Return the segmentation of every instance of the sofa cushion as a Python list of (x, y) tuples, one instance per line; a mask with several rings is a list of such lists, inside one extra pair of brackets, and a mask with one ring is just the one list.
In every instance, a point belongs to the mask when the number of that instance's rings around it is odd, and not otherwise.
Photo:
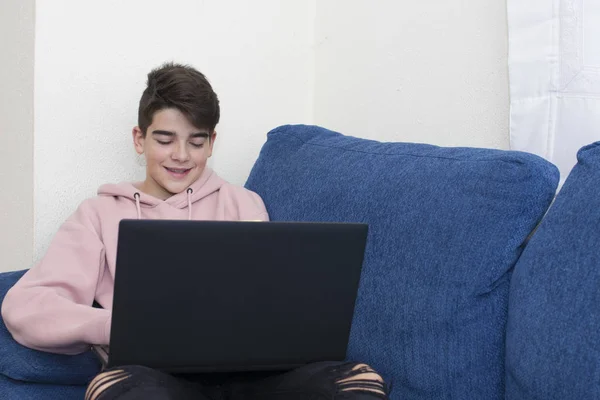
[[(17, 343), (12, 337), (0, 317), (0, 374), (15, 380), (31, 382), (74, 385), (87, 383), (99, 372), (100, 364), (91, 351), (74, 356), (54, 354), (32, 350)], [(8, 291), (26, 271), (19, 271), (0, 274), (0, 306)]]
[(506, 363), (507, 375), (507, 399), (537, 399), (541, 400), (562, 399), (600, 399), (600, 141), (579, 150), (578, 163), (572, 171), (544, 220), (526, 248), (514, 271), (510, 292)]
[(350, 137), (314, 126), (284, 126), (271, 131), (247, 182), (247, 187), (262, 196), (272, 220), (361, 222), (369, 224), (369, 235), (348, 352), (348, 359), (370, 363), (393, 385), (392, 399), (502, 399), (504, 390), (504, 333), (510, 272), (519, 256), (524, 242), (543, 215), (554, 196), (559, 176), (553, 165), (531, 154), (496, 150), (461, 148), (444, 148), (423, 144), (383, 143)]
[(0, 399), (6, 400), (80, 400), (84, 398), (86, 387), (85, 385), (78, 386), (72, 385), (59, 385), (32, 383), (12, 380), (0, 374)]

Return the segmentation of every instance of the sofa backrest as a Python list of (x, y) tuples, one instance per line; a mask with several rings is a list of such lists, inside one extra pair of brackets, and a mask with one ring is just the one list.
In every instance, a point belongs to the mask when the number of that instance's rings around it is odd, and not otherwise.
[(579, 150), (578, 163), (572, 171), (545, 218), (532, 238), (515, 268), (511, 285), (509, 316), (507, 328), (506, 379), (506, 400), (600, 399), (600, 141)]
[(348, 352), (348, 359), (370, 363), (393, 385), (392, 399), (499, 399), (504, 397), (504, 334), (510, 273), (522, 250), (523, 243), (544, 214), (554, 196), (559, 176), (553, 165), (534, 155), (508, 151), (462, 148), (442, 148), (423, 144), (385, 143), (349, 137), (316, 126), (284, 126), (271, 131), (245, 186), (262, 196), (272, 220), (358, 222), (369, 223), (369, 236)]

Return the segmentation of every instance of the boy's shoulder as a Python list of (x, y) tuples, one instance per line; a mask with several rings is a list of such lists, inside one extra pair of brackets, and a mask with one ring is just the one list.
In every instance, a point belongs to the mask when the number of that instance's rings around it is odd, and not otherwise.
[(259, 194), (248, 189), (242, 186), (230, 183), (225, 181), (223, 185), (221, 186), (220, 191), (224, 194), (228, 195), (234, 198), (238, 201), (250, 201), (258, 205), (262, 205), (263, 201)]
[(241, 219), (253, 219), (268, 220), (268, 215), (263, 200), (258, 194), (241, 186), (225, 182), (220, 189), (221, 195), (227, 199), (229, 204), (233, 204), (237, 209)]
[(260, 197), (258, 194), (240, 185), (233, 184), (229, 182), (224, 180), (220, 190), (224, 190), (233, 193), (243, 196), (256, 196)]
[[(81, 217), (85, 217), (93, 221), (98, 220), (103, 213), (114, 211), (114, 209), (119, 207), (119, 199), (123, 200), (124, 196), (113, 193), (106, 188), (112, 188), (114, 192), (114, 188), (125, 184), (112, 185), (114, 184), (108, 184), (106, 185), (102, 185), (98, 190), (96, 195), (85, 199), (80, 203), (75, 214)], [(130, 197), (133, 199), (133, 192)]]

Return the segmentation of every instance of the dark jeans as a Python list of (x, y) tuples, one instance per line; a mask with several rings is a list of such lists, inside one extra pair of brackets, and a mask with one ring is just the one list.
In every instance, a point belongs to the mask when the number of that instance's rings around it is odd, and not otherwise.
[(323, 362), (308, 365), (285, 373), (250, 373), (221, 375), (205, 374), (189, 376), (174, 376), (155, 370), (139, 366), (130, 366), (111, 369), (98, 376), (89, 386), (85, 399), (104, 400), (169, 400), (174, 399), (189, 400), (246, 400), (253, 399), (276, 400), (324, 399), (349, 400), (363, 400), (388, 399), (384, 382), (373, 378), (374, 371), (364, 364), (331, 362)]

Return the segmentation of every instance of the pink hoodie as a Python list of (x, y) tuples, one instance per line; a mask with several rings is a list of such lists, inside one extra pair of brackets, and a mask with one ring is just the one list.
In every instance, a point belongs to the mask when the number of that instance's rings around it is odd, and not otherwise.
[[(203, 174), (188, 190), (163, 201), (142, 193), (131, 183), (100, 186), (98, 196), (84, 201), (77, 210), (60, 228), (43, 259), (25, 274), (7, 294), (2, 305), (2, 316), (7, 327), (17, 342), (31, 348), (56, 353), (75, 354), (87, 350), (91, 344), (107, 345), (109, 340), (117, 245), (118, 227), (120, 220), (138, 218), (153, 219), (234, 220), (268, 220), (268, 215), (261, 199), (257, 194), (226, 182), (207, 167)], [(90, 307), (95, 299), (104, 309)]]

